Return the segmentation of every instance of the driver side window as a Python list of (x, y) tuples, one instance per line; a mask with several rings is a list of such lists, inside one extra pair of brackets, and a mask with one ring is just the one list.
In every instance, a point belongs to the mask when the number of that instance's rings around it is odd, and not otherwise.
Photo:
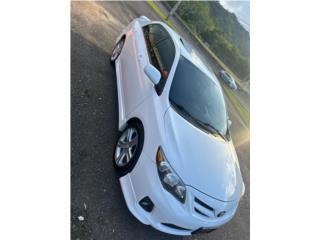
[(175, 49), (173, 41), (168, 33), (162, 25), (158, 24), (151, 24), (143, 27), (143, 31), (147, 46), (149, 57), (151, 64), (157, 68), (161, 74), (161, 79), (157, 87), (161, 94), (170, 71), (175, 55)]

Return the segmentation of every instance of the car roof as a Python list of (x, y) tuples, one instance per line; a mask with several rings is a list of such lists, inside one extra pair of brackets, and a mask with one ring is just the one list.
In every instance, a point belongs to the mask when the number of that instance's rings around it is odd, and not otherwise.
[(218, 81), (214, 74), (208, 69), (203, 61), (193, 46), (190, 44), (178, 34), (173, 30), (169, 27), (168, 27), (170, 31), (169, 32), (171, 36), (180, 48), (180, 54), (192, 63), (201, 71), (205, 73), (211, 79), (216, 83), (218, 83)]

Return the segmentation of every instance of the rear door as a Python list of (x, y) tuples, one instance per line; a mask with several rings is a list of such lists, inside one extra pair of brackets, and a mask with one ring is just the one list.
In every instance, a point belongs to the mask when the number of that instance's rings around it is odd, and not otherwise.
[(153, 89), (153, 85), (150, 81), (146, 81), (145, 75), (143, 71), (144, 67), (148, 64), (148, 55), (141, 26), (140, 25), (139, 21), (135, 21), (132, 26), (127, 32), (126, 37), (125, 44), (119, 59), (120, 66), (121, 82), (122, 93), (124, 105), (124, 112), (126, 117), (150, 94)]

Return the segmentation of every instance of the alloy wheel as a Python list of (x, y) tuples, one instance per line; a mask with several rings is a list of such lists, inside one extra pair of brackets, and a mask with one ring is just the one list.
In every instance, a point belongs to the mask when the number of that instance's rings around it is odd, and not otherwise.
[(114, 157), (116, 165), (119, 167), (123, 167), (129, 163), (132, 159), (134, 156), (138, 146), (138, 132), (135, 128), (131, 127), (128, 127), (122, 134), (119, 139), (117, 143)]
[(124, 41), (123, 39), (119, 41), (115, 47), (112, 53), (111, 57), (111, 61), (115, 61), (120, 54), (123, 46), (124, 45)]

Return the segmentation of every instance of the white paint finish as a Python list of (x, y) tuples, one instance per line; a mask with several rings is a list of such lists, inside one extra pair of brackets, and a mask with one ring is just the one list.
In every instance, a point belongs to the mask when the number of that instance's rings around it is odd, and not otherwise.
[[(125, 196), (126, 203), (132, 214), (145, 224), (150, 225), (161, 231), (178, 235), (189, 235), (192, 231), (187, 231), (175, 230), (162, 225), (161, 223), (173, 223), (178, 226), (193, 230), (200, 228), (200, 227), (213, 228), (219, 227), (229, 221), (234, 215), (237, 205), (237, 201), (226, 203), (216, 200), (196, 190), (191, 187), (187, 187), (187, 199), (185, 204), (182, 204), (176, 200), (173, 196), (164, 190), (157, 175), (156, 165), (153, 161), (149, 161), (149, 157), (143, 153), (133, 171), (129, 174), (120, 178), (121, 186)], [(208, 219), (194, 212), (194, 197), (201, 199), (207, 203), (214, 206), (217, 211), (225, 210), (229, 213), (223, 217), (219, 218), (212, 217)], [(146, 196), (148, 196), (154, 202), (155, 206), (154, 210), (150, 213), (144, 211), (138, 204), (139, 201)]]
[(116, 69), (117, 84), (118, 102), (118, 109), (119, 115), (118, 120), (119, 118), (119, 122), (118, 126), (119, 130), (123, 130), (124, 125), (125, 127), (126, 121), (124, 111), (125, 111), (125, 107), (123, 103), (123, 92), (122, 81), (122, 77), (121, 73), (122, 73), (121, 69), (121, 65), (117, 63), (118, 60), (116, 60), (116, 63), (115, 67)]
[[(232, 142), (225, 142), (207, 134), (193, 126), (171, 108), (168, 97), (171, 83), (177, 66), (180, 54), (192, 61), (196, 59), (183, 48), (177, 34), (162, 22), (152, 22), (142, 18), (132, 21), (125, 30), (126, 40), (123, 50), (116, 63), (119, 105), (119, 130), (123, 129), (129, 119), (137, 118), (142, 121), (145, 135), (143, 151), (134, 169), (128, 174), (120, 179), (122, 189), (128, 207), (132, 214), (142, 222), (151, 225), (158, 230), (172, 234), (183, 235), (189, 235), (192, 231), (201, 227), (216, 228), (228, 222), (235, 214), (243, 188), (243, 183), (237, 158)], [(166, 28), (173, 39), (176, 49), (176, 55), (164, 89), (159, 97), (155, 90), (154, 85), (146, 75), (144, 71), (145, 66), (150, 64), (142, 30), (142, 26), (149, 23), (155, 23), (160, 24)], [(174, 198), (172, 194), (162, 187), (157, 171), (155, 160), (157, 149), (161, 146), (170, 164), (186, 185), (187, 190), (185, 203), (183, 204)], [(152, 213), (147, 213), (137, 203), (146, 196), (150, 196), (155, 205)], [(214, 209), (214, 214), (193, 201), (195, 196)], [(190, 231), (173, 229), (163, 225), (160, 223), (171, 223), (184, 228), (190, 229)], [(195, 206), (207, 213), (208, 217), (202, 216), (195, 212)], [(203, 71), (219, 84), (215, 77), (207, 71), (205, 66), (199, 66)], [(223, 211), (228, 212), (222, 217), (216, 217), (217, 213)], [(200, 62), (196, 62), (197, 67)]]
[(242, 183), (242, 179), (238, 163), (237, 157), (234, 153), (233, 142), (227, 142), (218, 138), (208, 134), (197, 128), (180, 116), (171, 106), (165, 115), (165, 127), (166, 137), (165, 142), (170, 142), (170, 144), (166, 144), (166, 155), (171, 164), (182, 179), (186, 185), (190, 185), (207, 194), (223, 201), (230, 201), (237, 200), (241, 197)]
[(125, 106), (125, 115), (129, 115), (132, 110), (136, 108), (138, 104), (142, 102), (149, 92), (151, 92), (152, 88), (151, 84), (145, 76), (143, 70), (146, 64), (146, 54), (143, 50), (142, 44), (144, 44), (142, 30), (140, 26), (138, 21), (134, 21), (131, 28), (130, 27), (126, 35), (125, 43), (118, 61), (117, 64), (121, 65), (122, 70), (121, 75), (122, 86), (124, 95), (123, 102)]

